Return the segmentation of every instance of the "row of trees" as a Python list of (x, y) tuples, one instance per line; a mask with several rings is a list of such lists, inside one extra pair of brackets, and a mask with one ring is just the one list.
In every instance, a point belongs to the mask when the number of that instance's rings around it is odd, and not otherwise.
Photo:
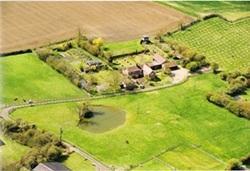
[(240, 72), (222, 73), (221, 75), (221, 79), (228, 82), (229, 85), (226, 91), (227, 94), (231, 96), (234, 96), (239, 95), (243, 93), (249, 88), (250, 88), (250, 68), (249, 68), (244, 72)]
[(31, 150), (21, 158), (21, 160), (16, 164), (16, 168), (19, 169), (23, 167), (28, 168), (26, 169), (31, 169), (38, 165), (39, 163), (49, 161), (58, 161), (62, 158), (67, 156), (66, 149), (66, 148), (56, 136), (52, 134), (42, 130), (38, 130), (36, 126), (28, 123), (21, 120), (12, 121), (8, 120), (9, 121), (2, 120), (1, 123), (2, 130), (4, 134), (14, 140), (23, 145), (25, 145), (31, 147)]
[(209, 93), (207, 96), (207, 100), (210, 102), (215, 104), (221, 107), (225, 107), (227, 109), (231, 112), (238, 116), (248, 118), (246, 119), (250, 119), (250, 102), (248, 101), (237, 101), (233, 100), (230, 96), (227, 95), (222, 93), (223, 94), (215, 93)]
[(71, 82), (80, 88), (84, 88), (81, 83), (84, 78), (70, 65), (55, 51), (49, 48), (40, 48), (42, 49), (37, 49), (36, 52), (41, 60), (45, 61), (48, 64), (54, 69), (66, 76), (66, 77), (70, 79)]

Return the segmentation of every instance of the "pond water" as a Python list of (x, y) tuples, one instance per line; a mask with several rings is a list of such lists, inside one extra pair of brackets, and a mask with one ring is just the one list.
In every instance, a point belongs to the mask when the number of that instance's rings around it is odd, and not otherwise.
[(87, 131), (95, 133), (101, 133), (106, 132), (118, 127), (124, 123), (126, 119), (126, 112), (118, 108), (116, 108), (109, 106), (105, 106), (98, 105), (94, 106), (90, 106), (89, 109), (93, 112), (94, 116), (88, 119), (86, 119), (86, 122), (80, 124), (79, 127)]

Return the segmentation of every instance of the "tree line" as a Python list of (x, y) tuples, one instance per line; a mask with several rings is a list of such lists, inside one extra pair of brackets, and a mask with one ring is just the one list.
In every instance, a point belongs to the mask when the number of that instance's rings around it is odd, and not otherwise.
[(68, 156), (67, 148), (63, 145), (60, 139), (53, 134), (50, 133), (43, 130), (39, 130), (34, 124), (30, 124), (26, 122), (19, 119), (15, 121), (11, 120), (2, 120), (1, 123), (1, 131), (2, 129), (4, 135), (21, 144), (26, 146), (31, 147), (31, 150), (23, 156), (22, 156), (21, 160), (11, 166), (9, 166), (11, 169), (15, 168), (16, 170), (20, 170), (21, 168), (25, 168), (30, 170), (37, 166), (40, 162), (59, 161)]
[(231, 112), (238, 116), (250, 119), (250, 102), (246, 100), (235, 100), (235, 97), (240, 96), (238, 95), (244, 94), (247, 89), (250, 88), (250, 68), (249, 68), (244, 72), (239, 72), (223, 73), (220, 75), (222, 80), (226, 81), (228, 83), (228, 87), (227, 88), (224, 92), (220, 93), (210, 93), (206, 96), (208, 101), (217, 105), (221, 107), (225, 107), (227, 109)]

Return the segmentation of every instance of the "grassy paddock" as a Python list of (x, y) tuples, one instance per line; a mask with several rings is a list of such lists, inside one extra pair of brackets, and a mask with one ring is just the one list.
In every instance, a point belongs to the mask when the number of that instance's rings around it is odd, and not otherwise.
[(63, 76), (55, 71), (47, 65), (41, 61), (34, 54), (28, 53), (27, 54), (17, 55), (5, 57), (0, 58), (0, 67), (1, 65), (0, 76), (2, 77), (1, 88), (3, 89), (3, 93), (1, 95), (3, 102), (6, 103), (14, 102), (14, 98), (18, 98), (20, 103), (24, 99), (36, 99), (59, 98), (64, 98), (84, 96), (86, 94), (76, 87), (69, 81)]
[(196, 17), (202, 16), (213, 13), (219, 14), (225, 17), (230, 20), (234, 20), (245, 17), (250, 16), (250, 10), (249, 12), (250, 7), (250, 3), (248, 2), (239, 2), (213, 1), (209, 1), (205, 2), (203, 1), (197, 2), (179, 1), (177, 2), (160, 2), (160, 3), (169, 5), (183, 12)]
[[(78, 120), (77, 103), (71, 103), (36, 107), (17, 110), (13, 115), (14, 118), (22, 118), (27, 121), (35, 123), (39, 127), (53, 132), (57, 134), (62, 126), (64, 131), (63, 138), (86, 150), (100, 159), (110, 164), (125, 166), (134, 165), (150, 159), (166, 150), (173, 150), (171, 157), (167, 158), (167, 162), (180, 169), (187, 169), (191, 166), (194, 170), (202, 167), (211, 169), (216, 167), (218, 163), (195, 151), (195, 155), (191, 155), (193, 150), (183, 148), (185, 155), (189, 160), (178, 163), (179, 157), (177, 152), (172, 149), (176, 146), (187, 147), (193, 144), (200, 145), (200, 149), (204, 150), (209, 153), (224, 161), (233, 158), (238, 158), (245, 155), (250, 151), (250, 132), (249, 130), (250, 124), (247, 120), (238, 117), (225, 110), (207, 102), (205, 95), (211, 91), (219, 91), (225, 88), (225, 83), (216, 76), (209, 74), (196, 76), (184, 84), (174, 87), (157, 91), (133, 95), (121, 96), (93, 101), (92, 103), (97, 104), (112, 106), (123, 109), (127, 112), (125, 124), (111, 131), (105, 133), (99, 134), (90, 133), (77, 127)], [(197, 154), (201, 158), (202, 162), (196, 161)], [(159, 161), (151, 161), (153, 163)], [(149, 163), (149, 169), (151, 164)]]
[(75, 153), (71, 154), (63, 163), (64, 164), (73, 171), (94, 171), (95, 169), (95, 168), (90, 161), (83, 159), (79, 154)]
[(213, 18), (208, 20), (201, 22), (191, 27), (184, 31), (180, 31), (174, 34), (169, 38), (177, 41), (189, 47), (194, 49), (200, 53), (205, 55), (210, 62), (217, 62), (222, 69), (227, 71), (240, 70), (250, 66), (250, 53), (249, 49), (250, 45), (250, 18), (242, 20), (238, 22), (232, 23), (226, 21), (220, 18)]
[(13, 141), (8, 138), (1, 135), (0, 134), (0, 139), (6, 144), (0, 147), (1, 161), (1, 167), (5, 167), (16, 162), (20, 160), (23, 155), (28, 152), (30, 148), (27, 147), (19, 144), (17, 142)]
[(105, 49), (106, 47), (112, 54), (112, 56), (118, 56), (123, 54), (127, 54), (137, 52), (144, 50), (143, 46), (141, 46), (140, 41), (137, 39), (135, 40), (120, 42), (112, 42), (104, 44), (103, 48)]

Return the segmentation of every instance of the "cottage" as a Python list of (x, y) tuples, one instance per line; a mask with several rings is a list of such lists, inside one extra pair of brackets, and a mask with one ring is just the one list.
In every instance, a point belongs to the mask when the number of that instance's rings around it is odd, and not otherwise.
[(172, 61), (167, 63), (166, 62), (165, 67), (170, 69), (171, 70), (175, 70), (179, 69), (178, 64), (177, 66), (176, 62)]
[(45, 163), (41, 163), (35, 167), (32, 171), (69, 171), (71, 170), (62, 164), (58, 162), (47, 162)]
[(123, 74), (126, 75), (130, 76), (135, 79), (138, 78), (144, 77), (143, 76), (143, 71), (140, 67), (136, 66), (132, 66), (132, 67), (127, 68), (122, 71)]

